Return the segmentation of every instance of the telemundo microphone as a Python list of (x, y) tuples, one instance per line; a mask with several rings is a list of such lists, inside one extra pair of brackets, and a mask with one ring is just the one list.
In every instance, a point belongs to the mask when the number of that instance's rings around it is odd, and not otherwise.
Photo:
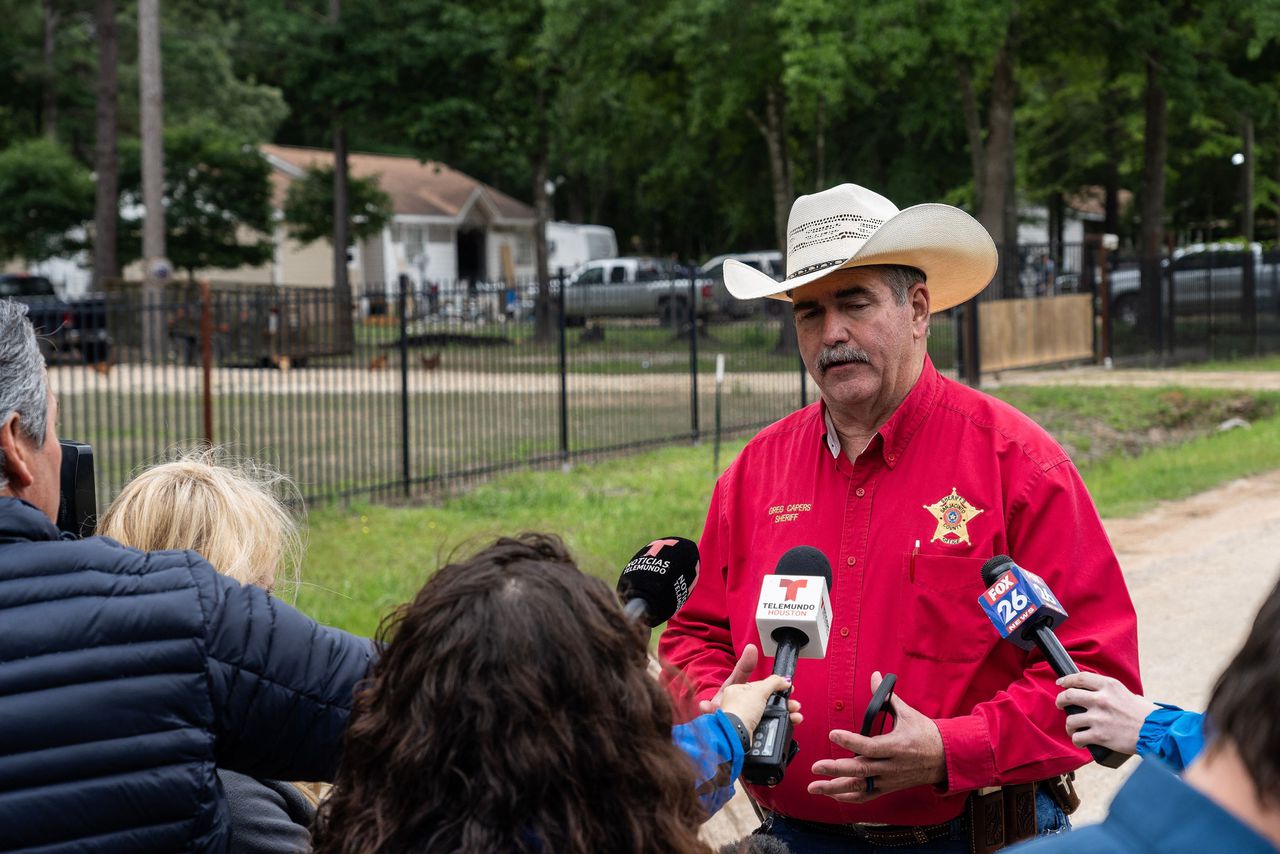
[[(763, 579), (756, 618), (763, 655), (774, 657), (773, 674), (793, 679), (798, 658), (824, 658), (827, 647), (831, 624), (829, 590), (831, 578), (831, 564), (819, 550), (808, 546), (797, 546), (787, 551), (780, 559), (774, 572)], [(781, 782), (786, 767), (795, 756), (798, 746), (792, 737), (792, 725), (788, 708), (789, 690), (772, 694), (753, 734), (751, 747), (744, 760), (743, 778), (756, 785), (773, 786)]]
[[(981, 570), (983, 581), (987, 588), (978, 601), (1002, 637), (1023, 649), (1039, 648), (1058, 677), (1080, 672), (1052, 629), (1067, 618), (1066, 611), (1041, 577), (1017, 565), (1008, 555), (997, 555), (986, 561)], [(1100, 745), (1087, 745), (1095, 762), (1105, 767), (1117, 768), (1130, 758), (1129, 754), (1113, 751)], [(1066, 706), (1066, 715), (1084, 713), (1084, 709), (1078, 706)]]
[(697, 545), (690, 540), (678, 536), (654, 540), (640, 549), (624, 568), (617, 582), (616, 589), (624, 604), (624, 610), (628, 617), (641, 621), (651, 629), (669, 620), (687, 599), (696, 583), (699, 565), (699, 553)]

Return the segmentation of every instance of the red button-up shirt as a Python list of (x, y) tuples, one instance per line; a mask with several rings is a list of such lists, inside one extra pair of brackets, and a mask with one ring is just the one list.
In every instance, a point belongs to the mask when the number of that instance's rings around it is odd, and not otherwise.
[[(805, 721), (795, 729), (800, 751), (777, 788), (751, 788), (765, 808), (802, 820), (927, 825), (957, 816), (968, 789), (1044, 779), (1079, 767), (1090, 758), (1067, 737), (1052, 671), (1042, 656), (1001, 640), (977, 601), (984, 588), (979, 571), (986, 558), (1002, 553), (1042, 576), (1069, 612), (1056, 634), (1080, 668), (1110, 675), (1139, 692), (1135, 612), (1111, 545), (1078, 472), (1063, 449), (1037, 425), (1009, 405), (940, 376), (926, 357), (921, 376), (909, 395), (854, 462), (842, 453), (827, 428), (823, 403), (812, 404), (760, 432), (716, 484), (702, 537), (700, 577), (689, 599), (661, 637), (660, 654), (686, 676), (699, 700), (713, 696), (748, 643), (760, 644), (754, 617), (763, 576), (773, 572), (782, 553), (801, 543), (819, 548), (832, 562), (832, 628), (825, 658), (799, 660), (792, 695), (802, 703)], [(898, 674), (896, 694), (937, 723), (946, 760), (946, 783), (885, 794), (867, 805), (847, 805), (806, 792), (815, 760), (848, 756), (827, 739), (830, 729), (859, 730), (874, 670)], [(763, 658), (752, 679), (769, 674), (773, 660)]]

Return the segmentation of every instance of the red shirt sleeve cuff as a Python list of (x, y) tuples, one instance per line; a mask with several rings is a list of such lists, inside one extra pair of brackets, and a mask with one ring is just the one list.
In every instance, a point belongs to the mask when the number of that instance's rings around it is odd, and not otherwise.
[(934, 720), (942, 739), (946, 768), (946, 778), (941, 789), (946, 792), (957, 793), (998, 784), (994, 758), (993, 743), (984, 718), (977, 714), (960, 717)]

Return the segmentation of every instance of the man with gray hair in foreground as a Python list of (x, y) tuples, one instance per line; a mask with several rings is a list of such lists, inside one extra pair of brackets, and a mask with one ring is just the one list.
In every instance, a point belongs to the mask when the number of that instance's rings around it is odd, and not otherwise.
[(357, 682), (365, 676), (374, 653), (370, 642), (318, 624), (260, 590), (220, 575), (194, 551), (141, 552), (101, 537), (64, 541), (54, 523), (59, 509), (61, 452), (56, 428), (58, 408), (25, 306), (0, 299), (0, 825), (5, 849), (154, 852), (227, 850), (230, 837), (227, 806), (215, 773), (218, 766), (265, 778), (332, 780)]

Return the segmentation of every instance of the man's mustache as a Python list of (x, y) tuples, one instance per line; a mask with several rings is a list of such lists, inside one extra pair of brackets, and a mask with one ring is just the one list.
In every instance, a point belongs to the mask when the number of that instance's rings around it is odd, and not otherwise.
[(834, 347), (824, 348), (819, 355), (817, 365), (819, 372), (823, 374), (832, 366), (843, 363), (858, 362), (870, 364), (870, 358), (866, 351), (851, 345), (838, 345)]

